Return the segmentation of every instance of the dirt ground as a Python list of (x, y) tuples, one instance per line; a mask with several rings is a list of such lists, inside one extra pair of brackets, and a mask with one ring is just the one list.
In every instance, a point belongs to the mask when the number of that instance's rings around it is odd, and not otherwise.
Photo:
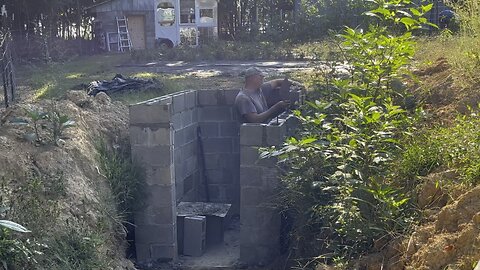
[[(0, 109), (0, 179), (14, 179), (7, 188), (13, 190), (31, 180), (30, 176), (49, 176), (60, 173), (65, 182), (66, 195), (58, 202), (60, 215), (53, 220), (43, 220), (48, 226), (50, 233), (66, 231), (73, 226), (80, 226), (86, 231), (96, 231), (98, 225), (105, 216), (105, 210), (112, 206), (107, 204), (103, 199), (109, 192), (106, 180), (98, 166), (95, 144), (102, 139), (112, 142), (112, 147), (117, 142), (128, 137), (128, 112), (127, 107), (119, 102), (112, 103), (109, 97), (105, 95), (99, 95), (95, 98), (89, 97), (83, 92), (74, 91), (66, 93), (66, 98), (55, 102), (56, 109), (76, 122), (74, 126), (65, 131), (61, 139), (55, 142), (48, 140), (49, 132), (46, 128), (40, 128), (40, 135), (46, 139), (42, 142), (38, 142), (32, 137), (33, 129), (33, 120), (27, 115), (26, 110), (48, 111), (53, 109), (52, 101), (45, 100), (34, 103), (19, 103), (7, 109)], [(125, 241), (116, 239), (110, 231), (111, 236), (98, 248), (97, 252), (106, 257), (112, 258), (114, 263), (110, 269), (134, 269), (133, 264), (125, 258), (124, 251)], [(16, 198), (7, 198), (2, 194), (2, 202)], [(36, 226), (32, 223), (24, 226)]]

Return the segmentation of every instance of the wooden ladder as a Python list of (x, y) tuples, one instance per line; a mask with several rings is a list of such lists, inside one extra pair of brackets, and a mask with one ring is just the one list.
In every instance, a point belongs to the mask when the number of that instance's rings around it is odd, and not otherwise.
[(118, 32), (118, 50), (123, 52), (126, 51), (131, 51), (132, 49), (132, 44), (129, 33), (128, 28), (127, 18), (124, 16), (122, 17), (116, 17), (117, 26)]

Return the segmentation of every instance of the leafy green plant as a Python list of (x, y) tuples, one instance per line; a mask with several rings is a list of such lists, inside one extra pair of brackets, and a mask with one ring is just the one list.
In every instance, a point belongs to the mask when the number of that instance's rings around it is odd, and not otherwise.
[(296, 243), (305, 253), (296, 255), (303, 257), (312, 256), (331, 262), (334, 257), (348, 260), (368, 251), (377, 239), (389, 239), (407, 230), (415, 215), (408, 198), (392, 177), (392, 168), (401, 152), (401, 140), (410, 137), (415, 119), (415, 109), (408, 111), (404, 108), (406, 94), (398, 82), (415, 51), (415, 43), (411, 32), (428, 23), (423, 16), (433, 5), (415, 7), (410, 0), (371, 1), (375, 7), (364, 14), (375, 19), (366, 30), (347, 28), (338, 36), (340, 53), (345, 61), (350, 76), (337, 76), (333, 73), (323, 72), (324, 84), (312, 93), (317, 99), (307, 102), (307, 106), (295, 112), (303, 125), (296, 136), (287, 140), (283, 146), (265, 151), (263, 156), (275, 156), (289, 169), (284, 179), (287, 190), (280, 198), (282, 204), (294, 209), (298, 222), (295, 232), (295, 239), (319, 239), (323, 245), (308, 242)]
[(25, 109), (27, 117), (32, 121), (34, 133), (31, 135), (27, 134), (27, 138), (33, 137), (33, 141), (41, 143), (49, 142), (58, 145), (59, 139), (63, 138), (65, 130), (74, 126), (75, 126), (75, 121), (71, 120), (68, 115), (62, 114), (58, 109), (55, 103), (52, 103), (50, 110), (46, 111), (35, 109)]

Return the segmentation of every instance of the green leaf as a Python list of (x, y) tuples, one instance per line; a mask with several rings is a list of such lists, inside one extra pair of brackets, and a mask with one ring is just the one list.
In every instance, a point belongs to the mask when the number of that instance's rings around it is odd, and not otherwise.
[(2, 226), (11, 230), (13, 230), (19, 232), (26, 233), (30, 232), (30, 231), (21, 225), (11, 221), (7, 220), (0, 220), (0, 226)]
[(305, 145), (310, 144), (318, 140), (315, 138), (305, 138), (307, 139), (303, 139), (300, 141), (300, 145)]
[(410, 11), (413, 15), (418, 16), (422, 16), (421, 12), (417, 9), (412, 7), (411, 9), (410, 7)]
[(422, 7), (422, 12), (425, 13), (429, 11), (433, 8), (433, 3), (430, 3), (430, 4), (423, 6)]
[(409, 29), (416, 25), (417, 24), (419, 23), (415, 20), (411, 18), (406, 17), (402, 17), (404, 18), (400, 19), (400, 22), (405, 25), (407, 29)]

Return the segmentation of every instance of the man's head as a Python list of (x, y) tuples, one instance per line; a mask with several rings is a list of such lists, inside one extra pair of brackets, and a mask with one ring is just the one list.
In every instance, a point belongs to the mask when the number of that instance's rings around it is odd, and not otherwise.
[(249, 67), (244, 71), (245, 81), (245, 85), (251, 87), (259, 88), (262, 84), (263, 83), (264, 73), (259, 69), (255, 67)]

